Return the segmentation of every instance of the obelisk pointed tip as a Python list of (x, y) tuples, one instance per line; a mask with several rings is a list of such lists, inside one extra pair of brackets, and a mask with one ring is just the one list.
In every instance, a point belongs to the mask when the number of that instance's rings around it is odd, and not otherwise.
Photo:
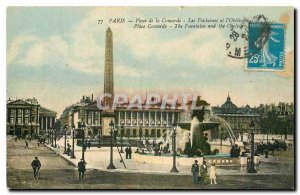
[(109, 26), (106, 31), (109, 32), (111, 32), (111, 28)]

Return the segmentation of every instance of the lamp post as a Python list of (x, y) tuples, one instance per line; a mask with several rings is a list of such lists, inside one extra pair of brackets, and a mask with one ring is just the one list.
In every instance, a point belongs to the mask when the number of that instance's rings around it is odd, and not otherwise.
[(222, 154), (222, 148), (223, 134), (223, 130), (221, 128), (220, 139), (220, 151)]
[(102, 132), (101, 134), (102, 130), (102, 126), (100, 124), (99, 129), (99, 144), (98, 148), (101, 148), (101, 136)]
[(111, 137), (110, 150), (110, 163), (107, 168), (108, 169), (116, 169), (116, 168), (113, 163), (113, 146), (112, 141), (113, 141), (114, 125), (113, 120), (111, 120), (111, 122), (109, 124)]
[(142, 139), (141, 141), (142, 137), (142, 127), (140, 125), (139, 132), (139, 144), (142, 145)]
[(170, 172), (173, 172), (178, 173), (178, 171), (176, 167), (176, 153), (177, 155), (176, 148), (176, 125), (174, 122), (173, 127), (173, 135), (172, 137), (173, 141), (172, 139), (173, 149), (173, 167)]
[(84, 155), (85, 145), (84, 141), (85, 143), (84, 137), (85, 139), (85, 127), (86, 127), (83, 117), (82, 120), (78, 122), (78, 127), (81, 128), (82, 132), (82, 159), (85, 160)]
[(57, 146), (56, 141), (57, 135), (57, 131), (58, 130), (54, 129), (54, 145), (55, 149)]
[(67, 140), (66, 142), (67, 136), (67, 125), (65, 125), (64, 128), (64, 134), (65, 132), (64, 139), (64, 150), (63, 154), (67, 154), (67, 153), (66, 146), (67, 148), (66, 144)]
[(48, 128), (47, 132), (48, 144), (49, 146), (50, 144), (50, 130)]
[(248, 173), (257, 173), (256, 169), (255, 171), (254, 162), (254, 131), (255, 125), (252, 119), (251, 122), (249, 126), (250, 126), (251, 130), (251, 153), (250, 166), (248, 168)]
[(77, 158), (75, 156), (75, 126), (73, 123), (72, 128), (72, 153), (70, 158), (73, 159)]
[(127, 133), (128, 145), (129, 143), (130, 133), (130, 129), (127, 129)]
[(52, 134), (51, 129), (47, 129), (49, 130), (49, 144), (51, 147), (52, 143)]
[(53, 129), (51, 129), (51, 147), (54, 147), (54, 143), (53, 145), (54, 140), (54, 136)]
[(123, 142), (124, 128), (124, 124), (122, 124), (121, 127), (121, 136), (120, 140), (121, 144), (121, 148), (120, 153), (124, 153), (123, 148)]
[(116, 140), (117, 137), (119, 133), (119, 127), (117, 125), (114, 129), (114, 139)]

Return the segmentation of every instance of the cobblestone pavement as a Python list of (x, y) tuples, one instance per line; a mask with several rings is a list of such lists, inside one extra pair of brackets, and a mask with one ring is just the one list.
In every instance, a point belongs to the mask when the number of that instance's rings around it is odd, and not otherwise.
[[(15, 142), (11, 138), (7, 138), (7, 186), (11, 189), (294, 189), (294, 179), (293, 172), (287, 172), (286, 174), (266, 175), (222, 175), (218, 176), (218, 185), (202, 184), (196, 185), (192, 184), (192, 177), (187, 175), (172, 175), (152, 174), (112, 172), (106, 171), (88, 170), (84, 181), (78, 181), (77, 169), (57, 154), (46, 147), (42, 145), (38, 147), (35, 141), (29, 143), (30, 149), (24, 149), (25, 144), (23, 140)], [(30, 165), (35, 155), (38, 156), (42, 164), (40, 179), (37, 181), (33, 179), (33, 173)], [(284, 161), (288, 157), (276, 157)], [(280, 163), (275, 165), (278, 166), (285, 163)]]

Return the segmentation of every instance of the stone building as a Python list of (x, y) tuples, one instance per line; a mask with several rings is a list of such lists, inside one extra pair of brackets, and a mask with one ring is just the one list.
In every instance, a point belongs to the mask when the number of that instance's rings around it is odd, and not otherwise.
[[(153, 105), (146, 109), (144, 104), (142, 104), (142, 109), (135, 108), (127, 109), (128, 102), (121, 105), (118, 105), (114, 111), (115, 117), (115, 125), (121, 133), (121, 127), (125, 128), (124, 129), (123, 135), (127, 137), (135, 138), (139, 138), (139, 129), (142, 128), (142, 137), (144, 138), (159, 137), (166, 131), (172, 128), (172, 124), (180, 122), (180, 118), (182, 111), (179, 109), (168, 109), (168, 107), (164, 110), (160, 110), (160, 103)], [(70, 133), (71, 128), (74, 124), (75, 129), (78, 129), (78, 122), (84, 120), (86, 127), (85, 134), (94, 137), (98, 137), (100, 132), (102, 129), (101, 122), (103, 111), (97, 107), (97, 102), (92, 98), (94, 97), (83, 96), (80, 101), (66, 108), (60, 118), (61, 125), (61, 129), (67, 128), (68, 133)]]
[(68, 130), (67, 131), (69, 135), (71, 131), (74, 124), (75, 129), (78, 129), (78, 122), (83, 120), (85, 122), (86, 126), (86, 134), (92, 136), (98, 136), (99, 132), (101, 128), (101, 115), (102, 111), (98, 109), (97, 104), (97, 103), (93, 98), (93, 94), (91, 97), (85, 96), (83, 96), (81, 100), (78, 102), (70, 106), (65, 109), (60, 117), (60, 125), (61, 133), (64, 133), (64, 130)]
[(7, 122), (6, 126), (7, 130), (7, 134), (19, 136), (25, 135), (29, 134), (33, 136), (36, 135), (40, 135), (44, 134), (46, 129), (54, 128), (56, 117), (56, 112), (41, 106), (35, 98), (29, 99), (24, 99), (26, 100), (21, 99), (11, 100), (10, 97), (7, 101)]
[(40, 106), (39, 112), (39, 120), (40, 134), (44, 135), (46, 134), (48, 129), (56, 129), (56, 117), (57, 113), (54, 111), (44, 107)]
[(253, 119), (253, 121), (255, 125), (255, 130), (257, 133), (261, 131), (260, 124), (260, 115), (257, 110), (257, 108), (251, 108), (248, 104), (244, 107), (238, 107), (231, 101), (231, 97), (228, 95), (227, 99), (223, 105), (222, 106), (212, 107), (213, 116), (214, 115), (220, 117), (226, 120), (226, 121), (233, 131), (236, 137), (243, 133), (249, 132), (250, 129), (249, 124), (250, 124)]

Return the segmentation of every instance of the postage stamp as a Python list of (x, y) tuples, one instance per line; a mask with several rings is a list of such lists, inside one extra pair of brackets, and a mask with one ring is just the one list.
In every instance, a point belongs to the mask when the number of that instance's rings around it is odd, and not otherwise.
[(252, 190), (294, 190), (296, 178), (295, 148), (296, 142), (295, 107), (294, 30), (295, 7), (217, 7), (164, 6), (146, 7), (122, 6), (100, 7), (30, 6), (26, 6), (12, 6), (6, 8), (6, 45), (6, 66), (1, 66), (6, 76), (1, 77), (3, 97), (6, 93), (6, 107), (3, 106), (2, 134), (6, 136), (2, 154), (6, 154), (6, 174), (1, 175), (9, 190), (41, 189), (46, 190), (79, 190), (139, 190), (143, 189), (180, 190)]
[(248, 38), (249, 36), (248, 45), (248, 52), (247, 65), (247, 69), (254, 70), (258, 70), (277, 71), (284, 70), (285, 54), (285, 24), (274, 24), (266, 22), (250, 22), (249, 27)]

